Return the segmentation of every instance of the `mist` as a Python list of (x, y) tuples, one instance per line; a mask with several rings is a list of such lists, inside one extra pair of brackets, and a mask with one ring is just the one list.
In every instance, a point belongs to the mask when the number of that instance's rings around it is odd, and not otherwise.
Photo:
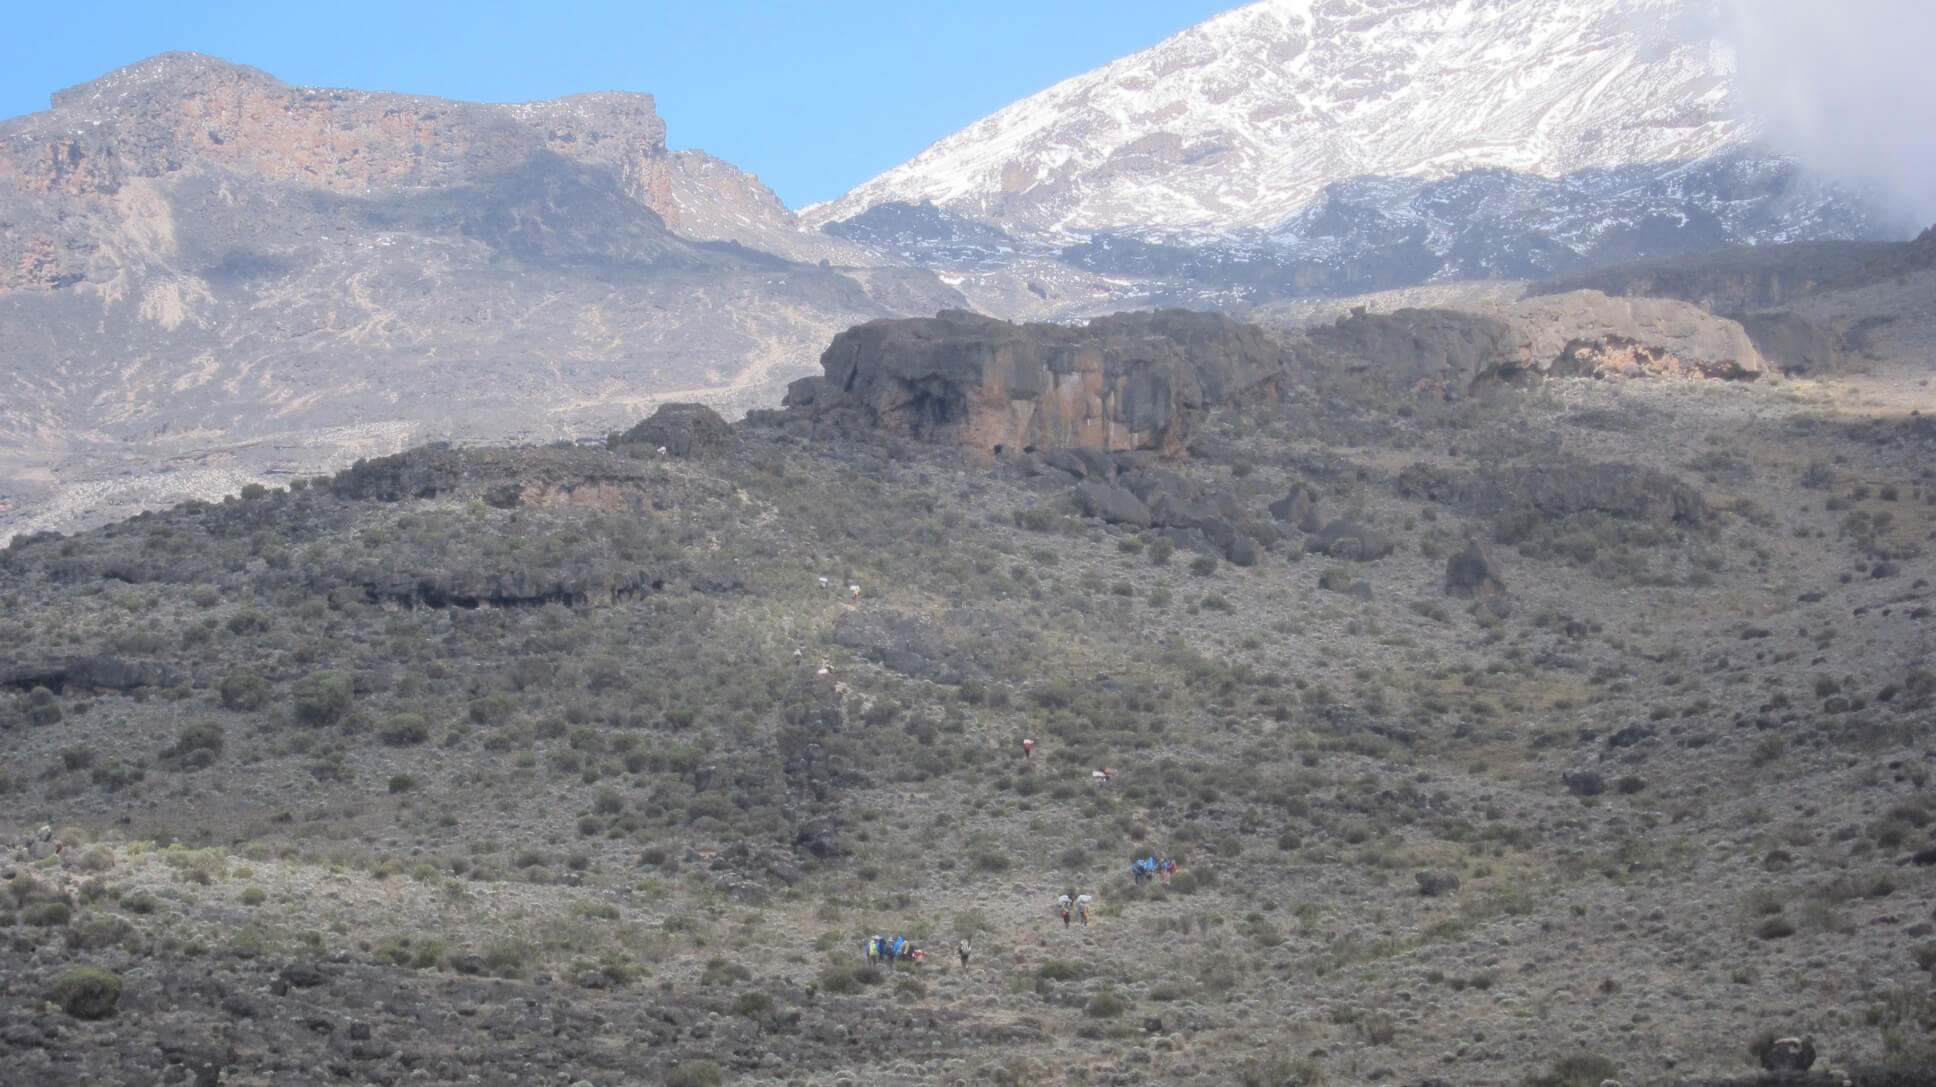
[(1936, 222), (1936, 66), (1929, 53), (1936, 36), (1936, 4), (1918, 0), (1721, 0), (1716, 36), (1734, 51), (1741, 106), (1761, 124), (1770, 143), (1811, 170), (1866, 188), (1921, 227)]

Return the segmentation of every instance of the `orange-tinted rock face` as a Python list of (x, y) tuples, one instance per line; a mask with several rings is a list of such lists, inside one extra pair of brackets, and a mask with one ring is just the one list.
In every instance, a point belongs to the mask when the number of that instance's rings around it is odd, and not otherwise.
[(52, 110), (0, 126), (0, 176), (29, 192), (89, 197), (113, 194), (129, 176), (161, 176), (201, 162), (270, 180), (301, 183), (333, 191), (354, 192), (380, 187), (434, 185), (515, 167), (536, 152), (549, 151), (573, 160), (616, 169), (630, 194), (671, 222), (674, 218), (663, 128), (648, 94), (602, 93), (534, 103), (488, 105), (407, 95), (287, 86), (263, 72), (192, 54), (167, 54), (55, 94)]
[(1217, 315), (1169, 311), (1102, 318), (1085, 327), (1012, 324), (956, 311), (925, 319), (871, 322), (837, 336), (821, 359), (825, 376), (790, 391), (789, 404), (832, 433), (884, 435), (957, 444), (985, 451), (1087, 447), (1109, 451), (1152, 450), (1167, 454), (1180, 453), (1206, 409), (1240, 394), (1268, 390), (1284, 371), (1285, 348), (1259, 330)]

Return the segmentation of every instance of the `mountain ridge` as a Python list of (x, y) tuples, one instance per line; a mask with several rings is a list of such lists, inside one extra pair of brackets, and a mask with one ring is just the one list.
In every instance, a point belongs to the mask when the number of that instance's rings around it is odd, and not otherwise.
[(1640, 161), (1692, 160), (1747, 142), (1754, 128), (1732, 114), (1729, 59), (1710, 43), (1681, 40), (1673, 34), (1684, 0), (1589, 0), (1565, 5), (1519, 2), (1479, 6), (1448, 1), (1264, 0), (1214, 17), (1139, 53), (1077, 76), (999, 110), (835, 200), (802, 209), (808, 223), (839, 221), (886, 200), (933, 203), (1026, 235), (1063, 237), (1130, 225), (1188, 235), (1273, 226), (1295, 215), (1328, 182), (1361, 173), (1440, 178), (1484, 165), (1546, 175)]

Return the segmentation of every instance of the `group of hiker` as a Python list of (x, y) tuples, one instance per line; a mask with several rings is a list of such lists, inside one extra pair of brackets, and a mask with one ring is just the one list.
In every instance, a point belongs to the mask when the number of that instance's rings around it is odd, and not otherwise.
[[(896, 969), (896, 962), (907, 961), (920, 965), (926, 963), (927, 955), (925, 950), (917, 947), (903, 937), (884, 937), (876, 934), (866, 942), (865, 953), (870, 965), (884, 965), (891, 971)], [(958, 942), (956, 951), (962, 967), (966, 969), (970, 956), (970, 942), (966, 937)]]
[(1159, 879), (1166, 883), (1171, 875), (1178, 869), (1175, 860), (1167, 856), (1160, 859), (1153, 856), (1149, 856), (1132, 861), (1132, 879), (1137, 884), (1144, 884), (1153, 879)]
[(1086, 926), (1089, 922), (1090, 906), (1094, 898), (1088, 894), (1071, 895), (1065, 892), (1057, 900), (1057, 908), (1065, 927), (1069, 926), (1073, 916)]

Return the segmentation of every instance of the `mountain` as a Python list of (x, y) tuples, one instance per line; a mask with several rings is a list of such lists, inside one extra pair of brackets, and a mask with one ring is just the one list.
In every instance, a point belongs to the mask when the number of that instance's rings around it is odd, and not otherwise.
[[(1686, 38), (1687, 0), (1264, 0), (1220, 15), (1141, 51), (1008, 106), (831, 202), (806, 209), (805, 220), (901, 254), (974, 232), (947, 219), (1001, 231), (1016, 244), (1046, 245), (1090, 272), (1197, 282), (1206, 299), (1369, 290), (1434, 279), (1542, 275), (1586, 264), (1742, 243), (1894, 235), (1902, 232), (1856, 196), (1804, 176), (1755, 144), (1756, 129), (1735, 110), (1730, 56), (1715, 44)], [(882, 237), (882, 214), (903, 225)], [(1185, 255), (1151, 253), (1148, 243)]]
[(0, 504), (36, 505), (55, 485), (89, 479), (93, 488), (53, 515), (62, 522), (114, 509), (103, 488), (132, 488), (130, 501), (147, 504), (157, 464), (178, 492), (223, 494), (263, 471), (310, 472), (430, 439), (544, 439), (602, 433), (634, 421), (644, 405), (670, 395), (771, 403), (837, 330), (873, 317), (930, 312), (962, 300), (924, 271), (852, 267), (858, 247), (805, 230), (757, 179), (700, 152), (669, 152), (650, 96), (610, 93), (494, 106), (395, 94), (288, 86), (262, 72), (196, 54), (165, 54), (54, 95), (51, 110), (0, 124), (0, 336), (10, 360), (0, 379)]

